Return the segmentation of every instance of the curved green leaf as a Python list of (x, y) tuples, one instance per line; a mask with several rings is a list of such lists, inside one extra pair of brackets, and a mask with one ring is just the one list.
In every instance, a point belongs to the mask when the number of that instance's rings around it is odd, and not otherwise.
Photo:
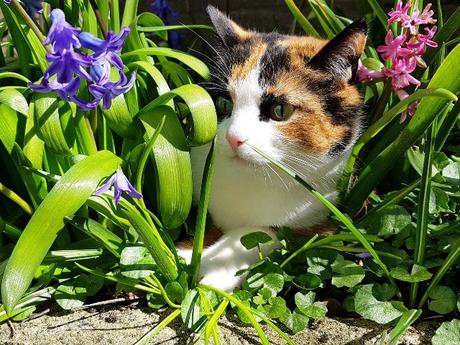
[(46, 146), (55, 153), (70, 154), (71, 152), (64, 133), (60, 119), (58, 107), (59, 105), (59, 101), (56, 96), (54, 96), (47, 94), (36, 94), (34, 98), (35, 106), (35, 118), (34, 116), (36, 131), (39, 137), (44, 141)]
[(189, 109), (193, 123), (193, 127), (192, 132), (188, 139), (189, 139), (191, 145), (196, 146), (202, 145), (211, 141), (217, 133), (217, 118), (215, 108), (212, 99), (206, 91), (201, 87), (197, 85), (188, 84), (173, 90), (157, 98), (148, 104), (139, 112), (139, 116), (144, 116), (142, 115), (158, 106), (166, 104), (176, 96), (181, 98), (187, 105)]
[(131, 139), (135, 139), (139, 137), (139, 133), (133, 121), (132, 117), (125, 100), (124, 95), (120, 95), (114, 99), (113, 99), (111, 107), (108, 109), (103, 109), (102, 111), (111, 129), (121, 136), (126, 137)]
[(14, 89), (7, 89), (0, 92), (0, 103), (7, 105), (11, 108), (20, 113), (26, 116), (28, 116), (28, 105), (27, 101), (23, 95), (18, 91)]
[(165, 106), (161, 106), (144, 113), (140, 118), (146, 130), (146, 140), (152, 137), (166, 114), (162, 131), (157, 139), (152, 151), (157, 180), (156, 191), (159, 214), (163, 224), (168, 228), (173, 228), (177, 227), (183, 223), (188, 215), (191, 205), (193, 188), (190, 157), (188, 148), (181, 124), (174, 111), (169, 107)]
[(112, 174), (121, 163), (121, 159), (107, 151), (101, 151), (80, 161), (68, 170), (64, 176), (60, 179), (37, 209), (24, 230), (11, 255), (6, 266), (1, 286), (2, 300), (8, 313), (12, 311), (31, 283), (35, 272), (44, 258), (54, 241), (58, 233), (64, 227), (64, 218), (73, 216), (76, 211), (86, 202), (103, 178)]

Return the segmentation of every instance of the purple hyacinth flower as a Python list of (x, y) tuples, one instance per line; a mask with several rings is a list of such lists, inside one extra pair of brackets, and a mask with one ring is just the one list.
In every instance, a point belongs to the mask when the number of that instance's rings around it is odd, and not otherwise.
[(165, 24), (169, 24), (173, 21), (178, 17), (178, 14), (174, 11), (172, 9), (169, 4), (167, 0), (155, 0), (152, 5), (152, 9), (154, 13), (158, 15), (161, 18)]
[(128, 79), (122, 70), (119, 70), (119, 81), (114, 82), (110, 79), (111, 71), (111, 65), (107, 63), (101, 66), (97, 65), (93, 66), (91, 70), (91, 74), (95, 83), (89, 86), (89, 91), (98, 101), (103, 100), (103, 109), (109, 109), (114, 98), (129, 91), (135, 82), (136, 74), (134, 71), (128, 81)]
[[(156, 14), (163, 20), (164, 24), (169, 25), (176, 21), (178, 16), (177, 12), (173, 11), (169, 4), (167, 0), (155, 0), (152, 5), (152, 11)], [(170, 31), (168, 35), (169, 35), (169, 41), (172, 48), (178, 48), (182, 39), (182, 34), (174, 31)]]
[(117, 36), (113, 31), (108, 32), (105, 40), (100, 39), (87, 32), (83, 32), (79, 35), (79, 39), (83, 47), (94, 51), (94, 54), (91, 55), (97, 65), (107, 61), (111, 62), (114, 66), (120, 70), (123, 70), (124, 65), (118, 54), (121, 52), (124, 42), (130, 31), (129, 27), (123, 27)]
[(89, 73), (85, 69), (85, 67), (90, 67), (93, 63), (91, 58), (80, 54), (73, 51), (74, 50), (70, 50), (65, 52), (62, 54), (47, 54), (47, 60), (52, 63), (45, 72), (44, 77), (45, 80), (49, 80), (52, 75), (56, 75), (57, 80), (62, 83), (69, 82), (73, 78), (75, 74), (89, 81), (92, 79)]
[(120, 199), (123, 192), (134, 198), (138, 198), (139, 200), (142, 196), (131, 184), (124, 174), (120, 167), (118, 168), (115, 174), (106, 181), (100, 188), (95, 191), (94, 195), (100, 195), (105, 192), (109, 190), (113, 185), (114, 189), (114, 199), (115, 205), (118, 205)]
[(363, 253), (358, 253), (354, 255), (357, 257), (363, 259), (368, 259), (372, 258), (372, 255), (368, 252), (361, 252)]
[(51, 13), (51, 20), (52, 24), (48, 33), (48, 35), (44, 43), (47, 45), (50, 44), (52, 45), (54, 53), (61, 53), (65, 51), (71, 50), (74, 48), (80, 48), (81, 46), (78, 36), (80, 32), (80, 29), (74, 27), (67, 23), (65, 19), (65, 15), (63, 11), (59, 9), (54, 9)]

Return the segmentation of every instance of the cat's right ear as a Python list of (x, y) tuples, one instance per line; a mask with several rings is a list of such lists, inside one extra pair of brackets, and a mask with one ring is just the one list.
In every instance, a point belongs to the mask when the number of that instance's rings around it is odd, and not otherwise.
[(225, 45), (229, 48), (235, 45), (249, 37), (249, 33), (212, 5), (208, 5), (206, 10), (210, 18), (217, 33)]

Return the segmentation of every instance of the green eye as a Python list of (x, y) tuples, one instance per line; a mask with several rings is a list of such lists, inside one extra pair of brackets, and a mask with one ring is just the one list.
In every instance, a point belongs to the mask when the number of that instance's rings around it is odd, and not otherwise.
[(217, 97), (217, 98), (215, 103), (217, 112), (224, 115), (230, 115), (232, 111), (233, 107), (233, 102), (230, 100), (222, 96)]
[(275, 121), (284, 121), (288, 119), (293, 113), (295, 109), (293, 108), (295, 107), (289, 104), (281, 103), (283, 104), (274, 104), (270, 106), (269, 112), (270, 118)]

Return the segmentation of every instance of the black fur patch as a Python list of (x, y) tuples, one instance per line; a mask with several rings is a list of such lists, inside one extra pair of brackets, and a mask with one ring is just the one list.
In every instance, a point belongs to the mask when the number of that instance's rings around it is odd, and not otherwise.
[(261, 72), (260, 70), (259, 83), (262, 85), (272, 85), (276, 84), (276, 78), (278, 73), (284, 70), (289, 70), (289, 58), (288, 49), (277, 44), (277, 43), (282, 37), (281, 35), (274, 33), (264, 35), (264, 39), (268, 47), (261, 58), (260, 64)]

